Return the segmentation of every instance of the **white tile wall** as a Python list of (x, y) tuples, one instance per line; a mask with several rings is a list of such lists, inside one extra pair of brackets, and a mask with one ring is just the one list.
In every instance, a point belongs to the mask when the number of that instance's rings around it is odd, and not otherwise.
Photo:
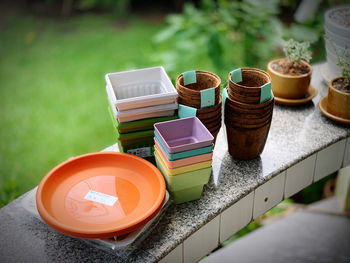
[(184, 241), (184, 263), (190, 263), (199, 261), (203, 257), (209, 253), (218, 246), (219, 242), (219, 233), (220, 215), (216, 217), (204, 226), (197, 231)]
[(284, 197), (287, 198), (293, 195), (298, 192), (312, 183), (313, 179), (316, 160), (316, 154), (313, 155), (291, 167), (287, 169), (286, 176), (285, 188)]
[(158, 262), (161, 263), (182, 263), (183, 261), (183, 243), (182, 243), (179, 245), (166, 256)]
[(276, 205), (284, 199), (289, 197), (311, 184), (313, 181), (317, 181), (330, 174), (350, 164), (350, 138), (340, 141), (311, 156), (276, 176), (234, 204), (193, 234), (160, 261), (162, 263), (168, 263), (178, 262), (183, 263), (196, 262), (209, 253), (221, 243), (241, 229), (250, 222), (252, 218), (255, 219)]
[(238, 231), (250, 222), (252, 218), (252, 214), (254, 198), (254, 192), (252, 192), (240, 200), (224, 211), (223, 211), (221, 215), (220, 228), (220, 244)]
[(262, 214), (281, 202), (283, 198), (285, 181), (285, 176), (286, 172), (284, 171), (273, 178), (269, 181), (258, 187), (255, 191), (253, 211), (253, 219), (255, 219)]
[(341, 167), (345, 167), (350, 165), (350, 138), (347, 138), (346, 143), (345, 154), (344, 152), (343, 166)]
[(315, 182), (340, 169), (342, 165), (344, 155), (344, 151), (346, 140), (347, 139), (343, 139), (343, 140), (331, 145), (317, 153), (316, 164), (314, 178), (314, 182)]

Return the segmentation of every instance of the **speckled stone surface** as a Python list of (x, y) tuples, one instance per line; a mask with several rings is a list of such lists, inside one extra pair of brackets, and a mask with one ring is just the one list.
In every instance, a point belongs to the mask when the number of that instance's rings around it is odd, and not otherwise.
[[(116, 256), (94, 247), (80, 240), (65, 236), (51, 229), (23, 208), (22, 202), (24, 195), (0, 210), (0, 262), (87, 262), (151, 262), (158, 261), (197, 230), (233, 204), (265, 182), (294, 164), (306, 158), (316, 152), (350, 135), (350, 128), (335, 123), (322, 115), (317, 106), (320, 99), (327, 94), (327, 86), (321, 82), (320, 66), (314, 66), (312, 83), (318, 91), (318, 95), (309, 104), (299, 107), (288, 107), (275, 105), (272, 123), (268, 139), (264, 150), (259, 158), (249, 161), (236, 161), (228, 153), (223, 130), (220, 131), (214, 151), (213, 172), (210, 182), (204, 187), (204, 191), (200, 200), (190, 202), (178, 205), (171, 205), (154, 231), (129, 256)], [(108, 148), (108, 150), (117, 150), (116, 146)]]

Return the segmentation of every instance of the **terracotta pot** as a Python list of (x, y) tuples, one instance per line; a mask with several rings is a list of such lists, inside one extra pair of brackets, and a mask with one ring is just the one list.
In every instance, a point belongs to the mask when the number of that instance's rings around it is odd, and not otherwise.
[(299, 99), (304, 98), (307, 93), (310, 83), (312, 71), (311, 65), (304, 61), (300, 62), (305, 65), (309, 68), (309, 72), (305, 74), (301, 75), (297, 75), (295, 76), (282, 74), (276, 71), (272, 68), (272, 64), (278, 61), (282, 60), (286, 60), (286, 58), (283, 58), (270, 61), (267, 66), (267, 71), (271, 78), (271, 87), (273, 92), (276, 97), (288, 99)]
[(256, 128), (245, 128), (232, 126), (228, 123), (226, 123), (226, 130), (228, 142), (228, 150), (231, 156), (237, 159), (242, 160), (248, 160), (253, 159), (259, 156), (262, 152), (264, 148), (267, 139), (270, 126), (270, 122), (262, 127)]
[(338, 77), (332, 80), (331, 80), (328, 86), (328, 93), (327, 108), (330, 113), (336, 116), (346, 119), (350, 119), (350, 93), (347, 93), (340, 91), (333, 87), (333, 83), (337, 80), (342, 78), (344, 77)]
[(232, 81), (231, 73), (229, 74), (229, 78), (228, 95), (233, 99), (240, 102), (252, 104), (259, 104), (260, 100), (261, 86), (271, 81), (270, 76), (264, 71), (259, 69), (253, 68), (241, 68), (242, 74), (242, 82), (236, 83)]
[(201, 95), (200, 91), (206, 89), (215, 88), (215, 105), (219, 103), (220, 91), (221, 79), (215, 74), (210, 72), (204, 71), (196, 71), (196, 76), (197, 82), (195, 83), (184, 86), (183, 81), (183, 77), (181, 73), (177, 78), (176, 83), (176, 88), (178, 91), (179, 96), (178, 101), (182, 104), (200, 109), (201, 103)]

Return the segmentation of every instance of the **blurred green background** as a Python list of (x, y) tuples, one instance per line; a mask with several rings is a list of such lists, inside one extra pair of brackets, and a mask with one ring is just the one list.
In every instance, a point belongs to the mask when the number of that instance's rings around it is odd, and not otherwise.
[(291, 38), (301, 41), (310, 41), (313, 49), (313, 63), (324, 60), (322, 15), (324, 10), (339, 1), (322, 1), (315, 15), (305, 21), (295, 21), (294, 16), (300, 2), (295, 0), (241, 1), (163, 1), (63, 0), (33, 0), (29, 1), (2, 1), (0, 5), (0, 186), (0, 207), (37, 185), (45, 174), (56, 165), (72, 156), (99, 151), (115, 142), (115, 135), (108, 115), (104, 77), (106, 73), (159, 65), (163, 65), (173, 81), (181, 72), (192, 69), (203, 69), (217, 73), (222, 78), (224, 86), (229, 71), (237, 67), (252, 66), (264, 69), (270, 59), (281, 56), (281, 40)]

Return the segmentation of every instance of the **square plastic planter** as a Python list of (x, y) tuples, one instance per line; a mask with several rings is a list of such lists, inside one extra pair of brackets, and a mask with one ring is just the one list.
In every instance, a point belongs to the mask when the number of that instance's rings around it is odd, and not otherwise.
[(158, 169), (161, 171), (165, 179), (167, 184), (168, 190), (172, 192), (179, 191), (184, 189), (193, 187), (206, 184), (209, 180), (211, 174), (212, 168), (207, 168), (189, 172), (180, 174), (173, 176), (168, 174), (167, 170), (164, 164), (161, 160), (157, 155), (157, 153), (155, 153), (155, 157)]
[(172, 196), (174, 204), (180, 204), (182, 203), (191, 201), (196, 200), (201, 198), (203, 187), (205, 185), (197, 185), (199, 186), (192, 187), (177, 191), (173, 192), (169, 192)]
[(158, 105), (156, 106), (146, 107), (134, 109), (124, 110), (120, 110), (118, 111), (113, 105), (111, 97), (112, 97), (111, 93), (109, 92), (107, 87), (106, 87), (108, 99), (110, 105), (113, 113), (114, 118), (118, 119), (119, 123), (129, 122), (139, 120), (150, 118), (155, 118), (160, 117), (171, 116), (175, 115), (175, 110), (177, 110), (178, 106), (177, 102), (174, 101), (169, 104)]
[(167, 151), (165, 147), (160, 140), (157, 135), (158, 134), (155, 134), (154, 141), (158, 148), (162, 150), (162, 151), (166, 156), (169, 161), (173, 161), (191, 157), (199, 155), (207, 154), (208, 153), (212, 153), (214, 146), (214, 144), (201, 148), (199, 148), (187, 151), (175, 153), (172, 154)]
[(154, 130), (154, 126), (153, 128), (154, 123), (178, 119), (177, 115), (161, 117), (151, 118), (133, 121), (131, 122), (127, 122), (119, 123), (114, 114), (112, 108), (108, 102), (108, 111), (110, 115), (114, 128), (119, 132), (117, 133), (121, 134), (140, 131), (147, 130)]
[(120, 143), (123, 147), (131, 145), (141, 144), (145, 144), (154, 146), (154, 140), (152, 140), (152, 137), (146, 136), (145, 137), (135, 138), (117, 138)]
[(155, 165), (154, 150), (154, 144), (150, 142), (145, 141), (141, 142), (136, 142), (128, 144), (122, 144), (118, 139), (118, 143), (119, 151), (122, 152), (127, 153), (138, 156), (145, 159), (149, 161)]
[(173, 103), (176, 99), (178, 95), (175, 89), (163, 67), (155, 67), (129, 71), (114, 73), (109, 73), (104, 76), (107, 84), (107, 89), (111, 96), (111, 104), (119, 110), (126, 110), (152, 106)]
[(163, 144), (169, 153), (176, 153), (191, 150), (208, 146), (212, 144), (214, 140), (214, 138), (209, 131), (197, 117), (191, 117), (159, 123), (154, 124), (155, 132), (160, 140)]
[(175, 169), (180, 167), (187, 166), (202, 162), (211, 161), (213, 156), (213, 153), (209, 153), (195, 156), (187, 158), (177, 160), (173, 161), (169, 161), (163, 151), (155, 143), (155, 149), (162, 159), (168, 168), (169, 169)]
[(185, 173), (202, 169), (212, 167), (212, 160), (197, 163), (177, 168), (170, 168), (167, 166), (167, 162), (162, 158), (164, 158), (161, 153), (160, 154), (156, 148), (155, 149), (155, 154), (163, 164), (166, 171), (169, 175), (174, 176)]
[(178, 105), (175, 101), (174, 103), (155, 106), (129, 110), (123, 111), (117, 111), (115, 115), (119, 122), (126, 122), (150, 118), (168, 116), (173, 116), (178, 108)]
[(141, 139), (148, 139), (153, 137), (153, 130), (143, 130), (145, 131), (141, 131), (126, 133), (119, 133), (117, 130), (117, 138), (122, 141), (129, 141)]

